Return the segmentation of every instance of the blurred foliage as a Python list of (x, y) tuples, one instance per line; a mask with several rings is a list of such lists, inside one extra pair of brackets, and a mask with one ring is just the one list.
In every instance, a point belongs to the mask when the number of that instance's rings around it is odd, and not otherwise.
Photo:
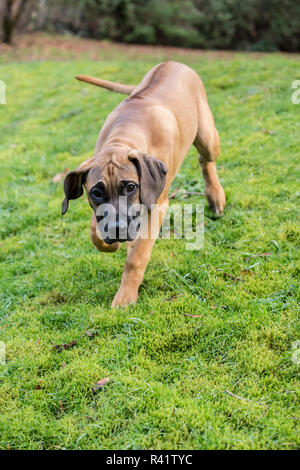
[(293, 0), (248, 0), (244, 2), (236, 0), (78, 0), (75, 7), (73, 0), (49, 0), (43, 4), (48, 10), (45, 26), (60, 30), (66, 29), (87, 37), (103, 38), (125, 42), (170, 45), (188, 47), (259, 50), (270, 51), (278, 50), (289, 51), (300, 51), (300, 3)]

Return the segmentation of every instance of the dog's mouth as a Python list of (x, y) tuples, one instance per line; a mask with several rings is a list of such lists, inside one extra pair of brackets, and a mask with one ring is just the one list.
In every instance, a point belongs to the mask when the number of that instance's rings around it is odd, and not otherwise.
[(125, 237), (123, 233), (122, 236), (111, 237), (107, 236), (106, 239), (103, 235), (103, 239), (105, 243), (111, 245), (109, 244), (117, 243), (115, 242), (123, 243), (127, 241), (132, 241), (136, 239), (138, 235), (139, 230), (136, 230), (135, 234), (129, 233), (128, 232), (126, 236)]
[(129, 236), (126, 238), (107, 238), (103, 239), (106, 244), (111, 245), (111, 244), (119, 242), (119, 243), (123, 243), (127, 241), (132, 241), (136, 238), (129, 237)]

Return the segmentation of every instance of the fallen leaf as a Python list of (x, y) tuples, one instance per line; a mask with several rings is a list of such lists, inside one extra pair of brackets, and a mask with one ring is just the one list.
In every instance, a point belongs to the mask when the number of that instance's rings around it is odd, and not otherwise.
[(164, 301), (171, 301), (175, 300), (183, 295), (183, 293), (178, 293), (180, 294), (175, 294)]
[(110, 378), (109, 377), (105, 377), (107, 378), (104, 378), (97, 382), (96, 385), (97, 387), (101, 387), (109, 383), (110, 382)]
[(65, 350), (69, 349), (73, 347), (77, 344), (77, 340), (76, 340), (71, 341), (71, 342), (59, 345), (55, 345), (53, 349), (54, 349), (59, 352), (62, 352), (65, 348)]
[(244, 270), (241, 271), (241, 274), (244, 275), (254, 275), (253, 271), (244, 269)]
[(67, 167), (63, 170), (63, 172), (58, 173), (52, 178), (52, 182), (54, 183), (58, 183), (62, 181), (65, 177), (67, 174), (69, 170)]
[(41, 385), (43, 381), (41, 379), (38, 384), (35, 386), (35, 390), (40, 390), (41, 389)]
[(99, 390), (110, 382), (110, 378), (108, 377), (102, 379), (96, 383), (92, 390), (94, 393), (98, 390)]
[(66, 367), (66, 363), (64, 361), (61, 366), (61, 369), (64, 369)]
[(202, 317), (205, 315), (201, 314), (202, 315), (194, 314), (189, 314), (185, 313), (184, 316), (196, 318), (199, 317), (197, 318)]
[(216, 305), (211, 305), (211, 308), (215, 309), (220, 308), (224, 309), (228, 309), (228, 306), (224, 305), (218, 305), (220, 306)]
[[(243, 282), (245, 281), (241, 279), (228, 273), (224, 272), (222, 272), (224, 278), (226, 279), (226, 278), (237, 281)], [(218, 269), (218, 271), (222, 271), (220, 270)]]

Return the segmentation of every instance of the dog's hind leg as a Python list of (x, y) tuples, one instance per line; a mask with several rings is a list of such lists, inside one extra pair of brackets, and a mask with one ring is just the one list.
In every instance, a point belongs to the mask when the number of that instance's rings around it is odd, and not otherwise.
[(221, 214), (225, 208), (226, 200), (224, 191), (219, 181), (215, 161), (220, 153), (220, 145), (219, 136), (215, 125), (213, 116), (206, 100), (202, 97), (198, 106), (198, 129), (194, 144), (199, 153), (199, 162), (201, 166), (206, 188), (206, 196), (210, 209), (216, 214)]

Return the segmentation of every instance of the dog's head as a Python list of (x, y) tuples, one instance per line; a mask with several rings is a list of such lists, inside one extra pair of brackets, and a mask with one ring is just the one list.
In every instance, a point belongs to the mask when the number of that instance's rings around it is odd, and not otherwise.
[(83, 193), (83, 187), (85, 187), (90, 205), (95, 212), (97, 220), (102, 228), (101, 232), (104, 240), (108, 244), (120, 241), (131, 240), (135, 238), (139, 229), (139, 223), (135, 225), (134, 235), (132, 228), (134, 220), (141, 214), (137, 207), (142, 204), (148, 211), (155, 204), (165, 185), (167, 169), (163, 162), (154, 157), (131, 149), (126, 155), (109, 155), (97, 160), (92, 159), (66, 175), (64, 183), (65, 198), (62, 204), (62, 215), (68, 210), (69, 200), (79, 198)]

